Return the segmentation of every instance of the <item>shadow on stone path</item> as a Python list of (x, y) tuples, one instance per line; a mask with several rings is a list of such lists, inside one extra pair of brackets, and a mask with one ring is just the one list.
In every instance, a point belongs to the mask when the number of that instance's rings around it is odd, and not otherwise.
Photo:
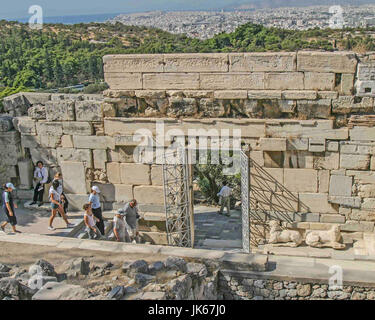
[[(242, 249), (242, 229), (241, 212), (236, 210), (231, 210), (231, 218), (217, 213), (219, 209), (214, 207), (208, 207), (200, 206), (194, 208), (195, 236), (195, 248), (230, 249)], [(224, 213), (226, 213), (225, 209)]]

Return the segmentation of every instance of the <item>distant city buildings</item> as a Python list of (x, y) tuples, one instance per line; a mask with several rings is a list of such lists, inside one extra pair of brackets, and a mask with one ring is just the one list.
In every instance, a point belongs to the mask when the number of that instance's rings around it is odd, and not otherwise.
[[(283, 8), (264, 9), (241, 11), (206, 11), (156, 12), (129, 14), (124, 14), (116, 17), (111, 21), (118, 21), (128, 25), (155, 27), (176, 34), (184, 33), (190, 37), (205, 39), (210, 38), (217, 34), (224, 32), (232, 32), (239, 26), (250, 22), (263, 25), (267, 27), (273, 27), (296, 30), (304, 30), (314, 28), (328, 28), (334, 16), (330, 11), (330, 6), (315, 6), (313, 7)], [(375, 26), (375, 5), (365, 5), (363, 6), (343, 6), (343, 27), (366, 27)]]

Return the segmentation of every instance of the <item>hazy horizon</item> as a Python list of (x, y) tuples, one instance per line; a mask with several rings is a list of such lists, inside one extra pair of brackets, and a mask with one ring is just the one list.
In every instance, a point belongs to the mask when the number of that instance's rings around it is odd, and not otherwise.
[(242, 7), (243, 8), (278, 7), (289, 6), (308, 6), (321, 5), (340, 4), (345, 5), (350, 4), (354, 5), (371, 4), (375, 4), (375, 0), (276, 0), (207, 0), (203, 2), (198, 0), (108, 0), (104, 1), (90, 0), (82, 0), (78, 2), (75, 0), (66, 0), (62, 2), (54, 0), (39, 0), (38, 2), (34, 0), (15, 0), (2, 7), (0, 14), (0, 19), (13, 20), (25, 19), (30, 16), (28, 12), (29, 7), (33, 5), (40, 5), (43, 9), (44, 17), (77, 16), (119, 14), (154, 11), (164, 11), (213, 10), (230, 9)]

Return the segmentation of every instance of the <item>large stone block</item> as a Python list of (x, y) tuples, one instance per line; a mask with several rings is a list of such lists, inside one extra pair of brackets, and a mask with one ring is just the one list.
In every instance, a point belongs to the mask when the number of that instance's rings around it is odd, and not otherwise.
[(360, 141), (375, 141), (375, 128), (368, 127), (364, 127), (360, 126), (361, 127), (355, 127), (349, 131), (350, 133), (350, 138), (351, 140)]
[(366, 184), (364, 185), (359, 185), (358, 190), (358, 196), (360, 196), (362, 198), (375, 198), (375, 185), (373, 184)]
[(338, 152), (325, 152), (324, 156), (316, 156), (314, 160), (314, 168), (317, 169), (335, 170), (339, 169), (340, 155)]
[[(304, 90), (304, 74), (297, 72), (284, 73), (269, 73), (265, 74), (265, 89), (278, 90)], [(263, 88), (258, 88), (261, 89)]]
[(332, 113), (341, 114), (345, 114), (357, 112), (368, 112), (372, 111), (374, 107), (373, 98), (369, 97), (357, 98), (359, 97), (351, 96), (341, 96), (336, 99), (332, 100)]
[[(14, 121), (18, 118), (13, 118), (10, 116), (0, 116), (0, 132), (8, 132), (14, 129), (16, 124), (17, 124), (17, 121)], [(1, 109), (0, 111), (1, 113)]]
[(123, 184), (130, 185), (150, 185), (151, 183), (150, 170), (150, 166), (149, 165), (141, 164), (132, 164), (122, 163), (120, 166), (121, 183)]
[(60, 166), (61, 166), (62, 173), (64, 180), (64, 190), (66, 194), (87, 194), (86, 179), (85, 170), (84, 166), (82, 162), (61, 162)]
[[(372, 210), (369, 211), (361, 209), (362, 210), (357, 209), (353, 209), (351, 213), (349, 214), (349, 218), (350, 220), (361, 221), (375, 221), (375, 212)], [(371, 209), (373, 209), (372, 207)]]
[(133, 193), (133, 187), (128, 185), (126, 185), (116, 184), (115, 186), (114, 184), (115, 194), (115, 201), (118, 202), (123, 202), (125, 203), (130, 201), (134, 198)]
[(245, 89), (243, 90), (252, 89), (264, 89), (264, 73), (228, 73), (210, 74), (202, 73), (200, 76), (200, 89), (219, 90), (226, 90)]
[(104, 77), (106, 82), (112, 90), (132, 90), (143, 89), (143, 83), (142, 74), (140, 73), (105, 73)]
[(92, 168), (93, 166), (91, 150), (87, 149), (62, 148), (57, 148), (57, 156), (58, 164), (60, 165), (64, 162), (82, 162), (86, 168)]
[(296, 71), (296, 53), (235, 53), (229, 54), (230, 62), (230, 72), (289, 72)]
[(248, 90), (248, 98), (258, 100), (269, 99), (273, 100), (274, 99), (281, 99), (282, 97), (282, 91), (280, 90)]
[(346, 95), (350, 95), (353, 94), (354, 88), (354, 81), (355, 75), (353, 74), (342, 74), (341, 77), (341, 81), (339, 91), (340, 89), (340, 94)]
[(13, 118), (13, 124), (16, 130), (20, 132), (21, 134), (26, 135), (36, 135), (36, 122), (29, 117), (16, 117), (18, 118)]
[(338, 204), (341, 206), (349, 208), (358, 208), (358, 210), (361, 206), (361, 198), (359, 197), (352, 197), (334, 196), (330, 196), (329, 198), (329, 202), (334, 204)]
[(228, 72), (228, 54), (215, 54), (211, 53), (207, 54), (201, 53), (199, 54), (168, 54), (164, 55), (164, 72)]
[(345, 154), (341, 154), (340, 159), (340, 167), (345, 169), (360, 170), (366, 170), (369, 168), (370, 162), (370, 156), (368, 155), (361, 155)]
[(307, 151), (309, 147), (309, 139), (305, 138), (290, 138), (288, 139), (287, 140), (287, 150), (294, 150), (303, 151)]
[(363, 221), (357, 222), (359, 221), (347, 221), (345, 224), (340, 226), (340, 230), (342, 231), (361, 232), (373, 232), (374, 230), (374, 222)]
[(31, 148), (30, 151), (33, 163), (36, 165), (37, 161), (41, 161), (47, 166), (57, 166), (58, 163), (57, 158), (57, 153), (56, 149), (38, 148)]
[(324, 152), (326, 149), (326, 140), (323, 138), (312, 138), (310, 139), (309, 140), (309, 152), (318, 152), (316, 153)]
[(106, 168), (107, 156), (107, 151), (105, 150), (100, 149), (96, 150), (93, 150), (93, 154), (94, 166), (95, 169), (104, 169)]
[(76, 121), (78, 122), (63, 122), (62, 127), (63, 125), (63, 133), (66, 135), (92, 135), (93, 131), (92, 124), (88, 122), (80, 122)]
[(331, 196), (346, 196), (350, 197), (352, 194), (352, 187), (353, 179), (354, 178), (345, 176), (337, 175), (332, 175), (330, 179), (330, 183), (329, 194)]
[(321, 193), (328, 193), (329, 191), (330, 175), (330, 171), (328, 170), (319, 170), (318, 173), (318, 192)]
[(70, 100), (66, 100), (64, 101), (51, 101), (47, 102), (45, 107), (46, 113), (46, 117), (47, 121), (74, 121), (75, 119), (75, 102)]
[(128, 54), (124, 55), (107, 55), (103, 57), (104, 69), (104, 73), (117, 73), (124, 72), (122, 73), (143, 72), (163, 72), (164, 56), (161, 54)]
[[(300, 203), (300, 207), (302, 212), (307, 212), (305, 211), (324, 214), (327, 213), (331, 214), (338, 213), (338, 207), (337, 209), (332, 205), (328, 202), (328, 198), (327, 194), (313, 193), (300, 193), (299, 196)], [(309, 208), (309, 210), (306, 209)]]
[(169, 106), (167, 112), (168, 116), (191, 116), (195, 115), (198, 111), (198, 105), (196, 99), (192, 98), (191, 98), (170, 97), (172, 98), (169, 98)]
[(28, 92), (24, 92), (22, 93), (27, 101), (32, 105), (38, 105), (38, 104), (42, 105), (46, 105), (47, 102), (51, 100), (51, 95), (50, 93), (46, 93)]
[(40, 147), (40, 138), (39, 136), (25, 135), (21, 135), (21, 144), (23, 148), (35, 148)]
[(46, 107), (41, 105), (36, 105), (34, 106), (29, 108), (28, 111), (28, 116), (34, 120), (45, 120), (46, 118)]
[(18, 161), (18, 171), (20, 179), (20, 186), (18, 186), (22, 189), (27, 189), (25, 190), (32, 188), (33, 184), (33, 166), (30, 159), (26, 159), (28, 160)]
[(121, 184), (121, 178), (120, 163), (116, 162), (110, 162), (106, 164), (107, 170), (107, 174), (108, 180), (110, 183), (117, 184)]
[(77, 121), (101, 121), (102, 119), (102, 115), (101, 102), (99, 101), (78, 101), (75, 108), (76, 116)]
[(61, 136), (51, 135), (44, 135), (40, 136), (40, 146), (44, 148), (55, 148), (61, 145)]
[(114, 138), (106, 136), (73, 136), (73, 143), (75, 148), (88, 149), (115, 149), (115, 147)]
[(313, 100), (317, 99), (317, 93), (316, 91), (306, 90), (284, 90), (286, 91), (282, 91), (282, 99), (293, 100)]
[(40, 136), (49, 135), (62, 136), (63, 134), (63, 127), (61, 122), (52, 122), (38, 121), (37, 123), (36, 121), (36, 126), (37, 134)]
[(319, 100), (301, 100), (297, 101), (297, 106), (298, 114), (299, 116), (303, 116), (310, 119), (329, 119), (331, 115), (331, 100), (327, 99), (323, 100), (323, 99)]
[(156, 185), (161, 186), (163, 185), (163, 170), (162, 166), (158, 165), (152, 165), (151, 168), (151, 179), (152, 185)]
[(340, 52), (331, 53), (329, 52), (309, 52), (299, 51), (297, 58), (297, 70), (300, 71), (310, 72), (337, 73), (350, 73), (352, 74), (356, 73), (357, 61), (356, 57), (354, 53)]
[(317, 174), (317, 170), (307, 169), (284, 169), (284, 185), (289, 191), (296, 192), (318, 192)]
[(329, 91), (333, 91), (335, 88), (335, 74), (333, 73), (311, 72), (305, 72), (305, 77), (304, 81), (305, 85), (305, 89), (310, 90)]
[(199, 82), (199, 73), (165, 73), (163, 74), (159, 73), (151, 74), (147, 73), (143, 75), (143, 89), (160, 90), (167, 89), (171, 90), (174, 89), (200, 89)]
[(285, 146), (287, 145), (286, 140), (285, 138), (260, 138), (259, 142), (259, 146), (261, 150), (266, 151), (286, 151), (287, 147)]
[(65, 194), (69, 203), (69, 210), (72, 211), (83, 211), (83, 205), (89, 202), (88, 201), (89, 196), (85, 193), (83, 194)]
[(247, 99), (248, 97), (248, 91), (246, 90), (224, 90), (220, 91), (215, 91), (214, 94), (214, 98), (217, 99), (231, 99), (229, 100), (236, 99)]
[(164, 188), (160, 186), (137, 186), (135, 187), (134, 188), (134, 198), (138, 200), (136, 201), (140, 204), (150, 204), (163, 205), (164, 203)]
[(62, 148), (72, 148), (74, 147), (73, 143), (73, 139), (71, 135), (63, 135), (61, 138), (61, 144)]

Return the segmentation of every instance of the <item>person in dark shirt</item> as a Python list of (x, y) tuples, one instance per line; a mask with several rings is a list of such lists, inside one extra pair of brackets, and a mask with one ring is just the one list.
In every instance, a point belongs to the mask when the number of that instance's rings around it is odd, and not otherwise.
[(14, 233), (21, 233), (20, 231), (16, 230), (17, 220), (15, 212), (15, 208), (18, 206), (14, 203), (12, 195), (12, 191), (16, 189), (12, 183), (8, 183), (4, 185), (3, 184), (4, 193), (3, 191), (2, 198), (2, 206), (7, 218), (7, 220), (0, 226), (3, 232), (4, 231), (5, 233), (5, 227), (9, 222), (12, 227)]

